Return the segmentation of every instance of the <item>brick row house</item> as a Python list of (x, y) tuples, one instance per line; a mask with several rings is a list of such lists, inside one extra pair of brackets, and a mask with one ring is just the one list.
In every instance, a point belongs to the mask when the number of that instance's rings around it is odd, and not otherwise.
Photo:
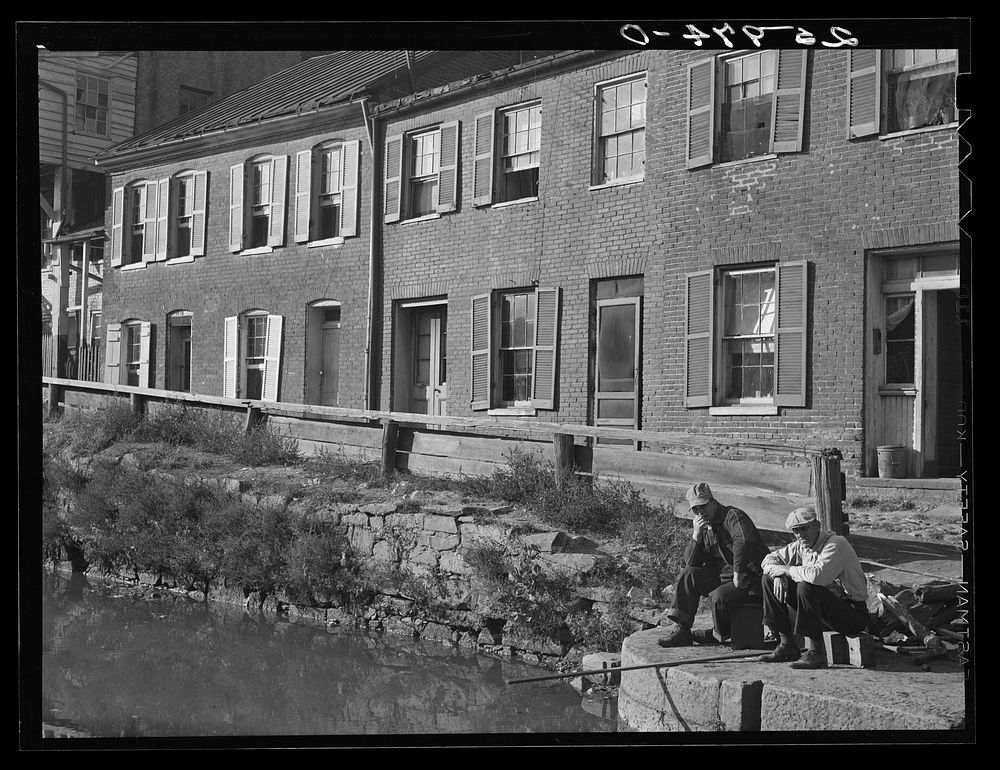
[(711, 51), (659, 50), (407, 54), (401, 70), (389, 54), (336, 54), (309, 60), (199, 114), (198, 119), (124, 143), (98, 157), (114, 178), (108, 224), (111, 269), (105, 279), (108, 381), (251, 399), (675, 431), (841, 449), (851, 475), (875, 475), (878, 445), (905, 445), (908, 476), (952, 476), (961, 468), (955, 429), (963, 393), (961, 340), (957, 316), (959, 286), (956, 50), (813, 50)]

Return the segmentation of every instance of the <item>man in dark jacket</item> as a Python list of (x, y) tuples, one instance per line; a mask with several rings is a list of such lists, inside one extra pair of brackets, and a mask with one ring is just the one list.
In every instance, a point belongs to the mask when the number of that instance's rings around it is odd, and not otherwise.
[[(716, 500), (707, 484), (698, 482), (686, 492), (686, 499), (694, 515), (692, 537), (686, 546), (684, 567), (677, 581), (673, 605), (666, 616), (675, 623), (667, 635), (658, 642), (661, 647), (687, 646), (694, 641), (704, 644), (724, 643), (729, 637), (732, 605), (752, 601), (761, 602), (759, 591), (762, 574), (761, 561), (770, 552), (752, 521), (745, 512), (737, 508), (723, 505)], [(710, 597), (714, 629), (691, 630), (701, 596)]]

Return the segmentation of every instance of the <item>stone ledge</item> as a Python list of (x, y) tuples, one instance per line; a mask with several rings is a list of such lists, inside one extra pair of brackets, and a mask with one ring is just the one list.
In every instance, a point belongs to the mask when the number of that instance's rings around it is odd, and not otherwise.
[[(965, 726), (965, 680), (962, 665), (952, 661), (935, 661), (929, 673), (888, 652), (878, 651), (875, 671), (840, 665), (813, 671), (797, 671), (784, 664), (764, 664), (754, 659), (686, 664), (675, 667), (621, 671), (618, 710), (620, 720), (629, 731), (904, 730), (958, 730)], [(630, 635), (622, 646), (622, 668), (664, 661), (707, 658), (732, 653), (726, 646), (696, 646), (665, 649), (656, 643), (668, 630), (660, 627)]]
[(955, 477), (953, 478), (916, 479), (902, 478), (858, 478), (850, 480), (849, 484), (853, 484), (860, 488), (897, 489), (919, 489), (942, 490), (953, 490), (960, 491), (962, 487), (962, 479)]

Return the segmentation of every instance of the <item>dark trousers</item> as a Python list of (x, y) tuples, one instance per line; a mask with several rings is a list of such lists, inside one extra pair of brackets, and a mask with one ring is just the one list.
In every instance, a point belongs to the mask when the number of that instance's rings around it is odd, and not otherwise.
[(824, 631), (833, 631), (853, 636), (864, 631), (869, 621), (867, 609), (864, 602), (853, 602), (837, 596), (825, 587), (802, 582), (797, 582), (786, 576), (788, 588), (784, 602), (778, 600), (773, 593), (774, 579), (764, 574), (762, 578), (762, 588), (764, 608), (764, 623), (777, 634), (796, 635), (817, 639), (821, 637)]
[(678, 578), (672, 606), (667, 616), (679, 625), (690, 627), (694, 620), (701, 596), (709, 596), (715, 635), (721, 641), (730, 636), (730, 621), (733, 605), (757, 600), (756, 595), (751, 593), (754, 584), (749, 581), (747, 586), (739, 588), (733, 585), (731, 576), (724, 581), (718, 572), (710, 567), (688, 567), (681, 572)]

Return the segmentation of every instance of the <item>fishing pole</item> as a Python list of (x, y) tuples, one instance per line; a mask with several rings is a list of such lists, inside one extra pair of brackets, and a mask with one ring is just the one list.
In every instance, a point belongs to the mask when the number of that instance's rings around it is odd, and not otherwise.
[(666, 661), (650, 664), (642, 664), (631, 666), (605, 668), (519, 679), (513, 679), (505, 682), (509, 685), (566, 678), (574, 678), (588, 675), (616, 673), (623, 671), (677, 666), (681, 665), (744, 659), (762, 655), (765, 651), (757, 650), (753, 652), (732, 654), (720, 656), (686, 659), (674, 661)]

